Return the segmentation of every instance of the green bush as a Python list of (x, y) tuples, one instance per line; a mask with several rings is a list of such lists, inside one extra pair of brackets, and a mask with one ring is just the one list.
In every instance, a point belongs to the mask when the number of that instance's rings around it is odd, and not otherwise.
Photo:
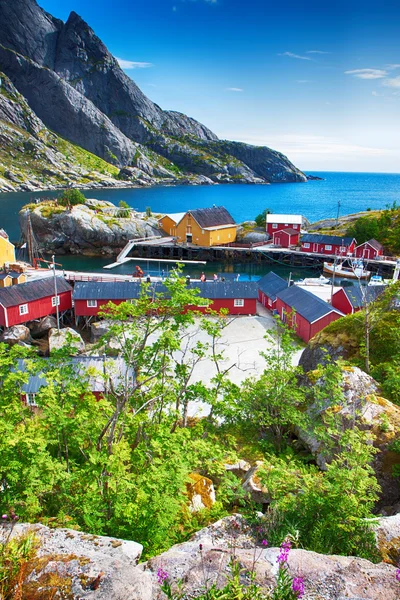
[(85, 196), (76, 188), (72, 189), (64, 190), (58, 198), (58, 203), (64, 206), (73, 206), (81, 204), (85, 204), (86, 200)]

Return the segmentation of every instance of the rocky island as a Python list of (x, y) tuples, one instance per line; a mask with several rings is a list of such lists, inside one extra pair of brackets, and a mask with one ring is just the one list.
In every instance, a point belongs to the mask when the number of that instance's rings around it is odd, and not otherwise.
[(0, 191), (25, 191), (62, 188), (72, 185), (89, 187), (142, 185), (183, 183), (187, 184), (305, 182), (307, 177), (282, 154), (269, 148), (218, 139), (214, 133), (196, 120), (176, 111), (165, 111), (151, 101), (123, 71), (118, 62), (86, 22), (75, 11), (71, 13), (66, 23), (48, 14), (33, 0), (0, 1)]

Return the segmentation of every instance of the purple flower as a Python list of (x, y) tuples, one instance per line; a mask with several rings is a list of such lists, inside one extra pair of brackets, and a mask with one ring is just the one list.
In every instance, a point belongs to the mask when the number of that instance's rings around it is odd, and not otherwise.
[(157, 578), (159, 585), (161, 585), (168, 579), (169, 575), (169, 574), (160, 567), (157, 572)]
[(303, 578), (299, 577), (295, 577), (293, 580), (292, 584), (292, 588), (293, 592), (297, 594), (297, 598), (301, 598), (304, 594), (305, 590), (304, 585)]
[(280, 552), (277, 558), (277, 562), (281, 565), (287, 562), (288, 558), (288, 555), (291, 548), (291, 544), (290, 541), (285, 541), (281, 544), (280, 548)]
[(264, 545), (264, 547), (268, 546), (268, 541), (265, 539), (263, 539), (261, 543), (263, 547)]
[(396, 577), (396, 580), (400, 582), (400, 569), (397, 569), (395, 577)]
[(8, 515), (7, 514), (3, 514), (1, 518), (4, 520), (7, 520), (8, 519)]

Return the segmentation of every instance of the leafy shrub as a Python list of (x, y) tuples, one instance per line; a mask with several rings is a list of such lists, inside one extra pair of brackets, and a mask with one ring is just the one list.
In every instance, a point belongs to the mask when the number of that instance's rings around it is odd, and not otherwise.
[(81, 204), (85, 204), (86, 200), (85, 196), (76, 188), (72, 189), (64, 190), (57, 200), (60, 205), (65, 206), (73, 206)]

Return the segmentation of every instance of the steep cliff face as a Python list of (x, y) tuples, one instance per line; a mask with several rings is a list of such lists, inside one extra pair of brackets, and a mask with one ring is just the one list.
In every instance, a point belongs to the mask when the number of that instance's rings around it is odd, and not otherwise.
[(26, 99), (29, 105), (48, 128), (118, 167), (141, 167), (150, 176), (179, 180), (186, 178), (189, 182), (198, 183), (196, 176), (205, 176), (215, 182), (269, 182), (306, 181), (304, 174), (293, 166), (285, 156), (268, 148), (217, 140), (217, 136), (206, 127), (194, 119), (175, 111), (164, 111), (143, 94), (136, 84), (126, 75), (117, 62), (87, 23), (76, 12), (71, 13), (66, 23), (54, 18), (41, 9), (34, 0), (0, 0), (0, 62), (3, 70)]

